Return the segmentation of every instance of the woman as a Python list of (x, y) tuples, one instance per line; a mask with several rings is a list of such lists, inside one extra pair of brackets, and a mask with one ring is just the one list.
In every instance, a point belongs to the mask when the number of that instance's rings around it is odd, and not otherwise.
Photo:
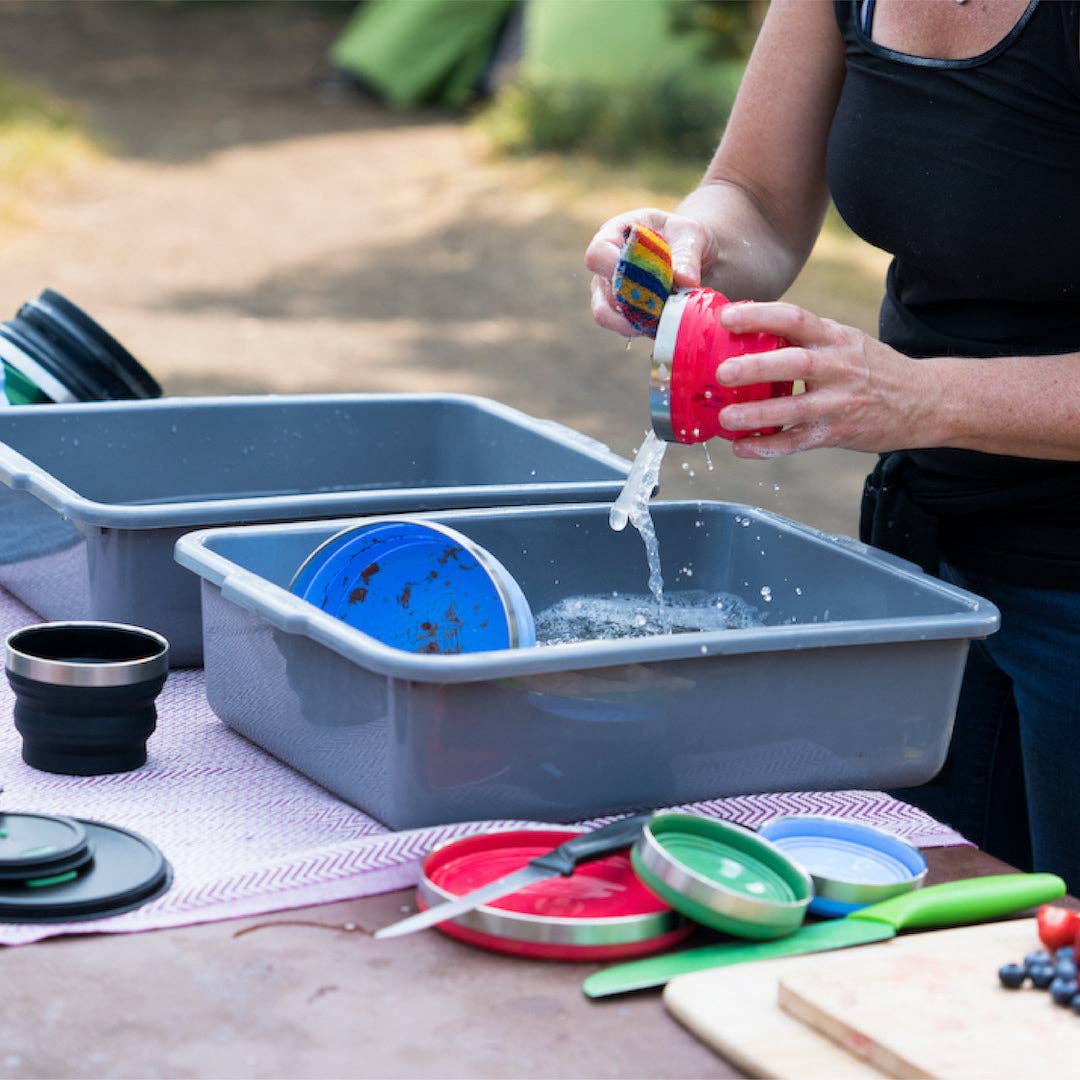
[[(589, 246), (594, 316), (603, 327), (632, 333), (614, 305), (609, 284), (626, 222), (641, 222), (661, 231), (673, 249), (677, 285), (706, 284), (751, 303), (727, 309), (722, 318), (732, 331), (782, 334), (792, 347), (726, 362), (716, 378), (730, 385), (801, 378), (805, 394), (728, 407), (719, 415), (727, 428), (784, 427), (779, 434), (735, 441), (736, 456), (761, 459), (830, 445), (880, 454), (863, 500), (862, 536), (994, 601), (1003, 612), (1000, 632), (972, 646), (948, 762), (932, 784), (899, 793), (1014, 865), (1061, 873), (1075, 892), (1080, 884), (1080, 505), (1080, 4), (1070, 2), (927, 0), (772, 0), (725, 134), (700, 186), (672, 213), (641, 209), (607, 221)], [(818, 235), (830, 198), (856, 233), (892, 254), (880, 317), (880, 340), (778, 300), (795, 278)]]

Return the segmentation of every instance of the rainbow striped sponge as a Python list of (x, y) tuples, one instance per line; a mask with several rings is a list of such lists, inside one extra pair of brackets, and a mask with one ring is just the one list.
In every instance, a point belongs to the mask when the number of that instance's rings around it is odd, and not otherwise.
[(624, 241), (613, 276), (612, 286), (616, 302), (620, 311), (637, 331), (651, 337), (655, 337), (662, 308), (672, 290), (673, 280), (672, 256), (670, 247), (658, 233), (641, 224), (626, 227)]

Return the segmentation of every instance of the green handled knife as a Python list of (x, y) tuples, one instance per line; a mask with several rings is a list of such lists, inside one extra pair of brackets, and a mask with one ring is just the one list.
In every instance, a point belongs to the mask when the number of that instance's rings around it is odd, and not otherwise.
[(1064, 880), (1052, 874), (1012, 874), (980, 877), (923, 888), (852, 912), (844, 918), (806, 925), (783, 939), (755, 942), (730, 941), (652, 957), (608, 967), (588, 977), (582, 986), (587, 996), (595, 998), (661, 986), (674, 977), (691, 972), (735, 964), (837, 949), (888, 940), (900, 931), (949, 927), (994, 920), (1061, 897), (1067, 892)]

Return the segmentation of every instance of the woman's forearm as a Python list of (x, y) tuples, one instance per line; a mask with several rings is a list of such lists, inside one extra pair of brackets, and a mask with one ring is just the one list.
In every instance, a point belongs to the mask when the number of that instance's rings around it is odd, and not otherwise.
[(810, 253), (829, 203), (825, 172), (826, 141), (844, 75), (844, 49), (831, 4), (816, 0), (774, 0), (763, 23), (723, 137), (700, 185), (681, 202), (679, 212), (703, 223), (715, 247), (715, 262), (707, 267), (707, 282), (733, 299), (777, 299), (790, 286)]
[(1080, 352), (1048, 356), (1027, 356), (986, 359), (940, 358), (918, 362), (928, 364), (937, 400), (929, 422), (919, 441), (921, 445), (954, 447), (1015, 456), (1062, 460), (1080, 460)]
[[(806, 238), (796, 239), (779, 231), (770, 219), (768, 211), (747, 187), (732, 180), (706, 180), (680, 203), (677, 212), (700, 222), (712, 237), (714, 256), (703, 277), (703, 283), (720, 291), (733, 300), (772, 300), (783, 295), (799, 273), (809, 253)], [(821, 214), (812, 232), (815, 236), (828, 202), (823, 199)]]
[(770, 457), (829, 446), (872, 452), (947, 447), (1020, 457), (1080, 461), (1080, 353), (994, 358), (939, 357), (914, 360), (860, 330), (821, 317), (787, 302), (769, 302), (727, 306), (720, 315), (723, 326), (736, 333), (775, 333), (790, 344), (768, 352), (730, 358), (719, 365), (715, 376), (722, 386), (743, 386), (763, 382), (802, 381), (806, 391), (800, 395), (734, 403), (721, 410), (720, 421), (731, 430), (782, 428), (779, 434), (736, 440), (733, 450), (742, 457)]

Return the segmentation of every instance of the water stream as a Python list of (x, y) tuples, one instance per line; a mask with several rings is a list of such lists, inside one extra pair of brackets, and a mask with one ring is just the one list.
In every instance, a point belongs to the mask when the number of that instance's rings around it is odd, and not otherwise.
[(658, 483), (660, 470), (667, 444), (650, 429), (638, 450), (624, 486), (610, 511), (609, 522), (613, 530), (622, 531), (629, 522), (637, 529), (644, 543), (649, 570), (648, 587), (660, 610), (664, 607), (663, 584), (658, 540), (649, 508), (649, 500)]

